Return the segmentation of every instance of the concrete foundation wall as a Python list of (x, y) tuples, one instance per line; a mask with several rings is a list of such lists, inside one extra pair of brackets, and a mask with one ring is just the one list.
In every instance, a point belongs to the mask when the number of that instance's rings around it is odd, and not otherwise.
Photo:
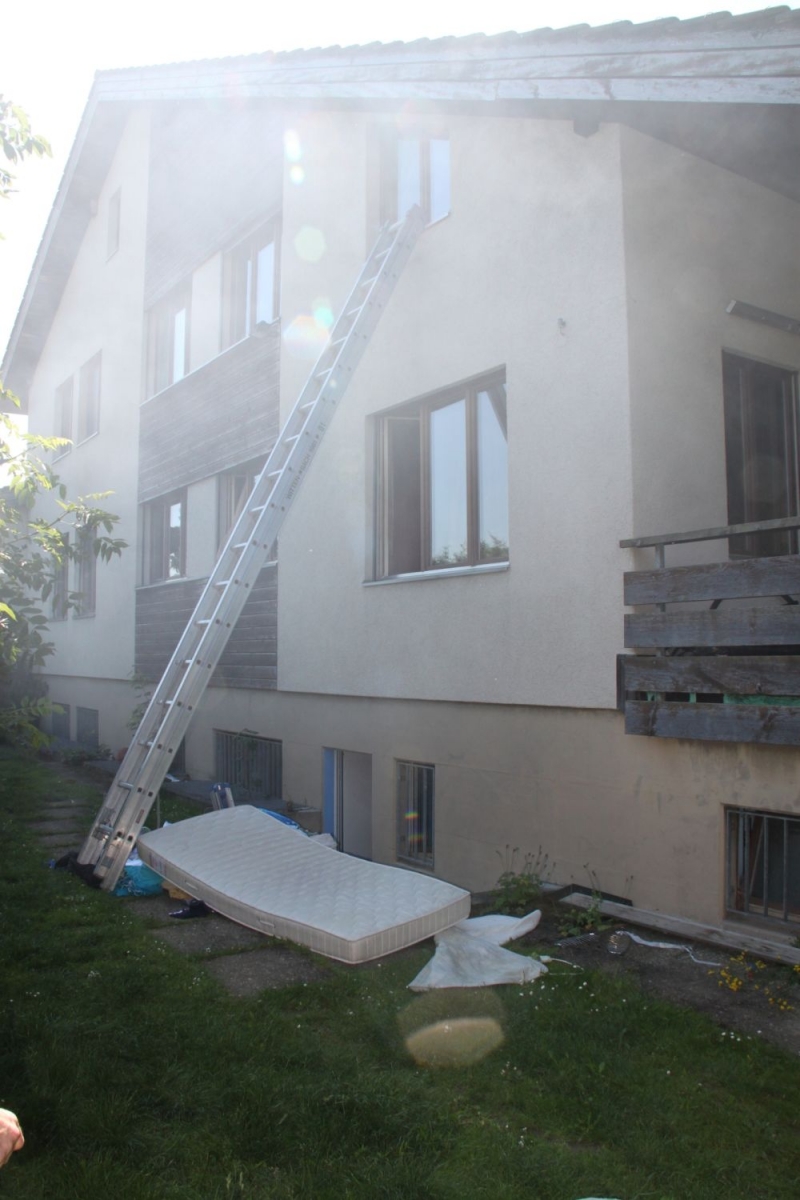
[(590, 874), (605, 892), (629, 897), (635, 905), (715, 923), (724, 916), (724, 809), (727, 804), (800, 815), (797, 751), (791, 749), (666, 741), (625, 736), (622, 717), (615, 712), (260, 693), (209, 690), (187, 738), (188, 764), (195, 777), (213, 777), (213, 729), (246, 730), (283, 741), (283, 799), (297, 805), (323, 806), (323, 746), (372, 755), (372, 856), (377, 861), (396, 862), (396, 762), (401, 759), (435, 766), (435, 875), (478, 892), (492, 887), (505, 864), (507, 848), (518, 847), (517, 865), (526, 853), (547, 853), (553, 881), (590, 886)]

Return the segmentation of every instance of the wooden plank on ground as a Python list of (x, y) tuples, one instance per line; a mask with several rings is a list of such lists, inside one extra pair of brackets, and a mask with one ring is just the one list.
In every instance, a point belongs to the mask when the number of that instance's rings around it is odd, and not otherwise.
[(800, 555), (786, 555), (701, 565), (628, 572), (624, 574), (624, 604), (631, 605), (790, 595), (800, 593)]
[(627, 701), (625, 708), (625, 734), (693, 740), (800, 746), (800, 705), (793, 707), (704, 703), (699, 704), (662, 701)]
[[(794, 965), (800, 964), (800, 950), (788, 944), (788, 939), (794, 931), (787, 931), (786, 940), (779, 935), (774, 937), (762, 932), (756, 933), (732, 928), (731, 923), (721, 926), (707, 925), (688, 919), (602, 900), (599, 905), (600, 912), (621, 922), (649, 928), (661, 934), (714, 945), (737, 951), (743, 950), (757, 958)], [(586, 909), (594, 903), (593, 898), (582, 893), (569, 893), (560, 903)]]
[(800, 705), (800, 656), (786, 655), (708, 655), (704, 656), (620, 655), (623, 692), (680, 692), (706, 694), (781, 696), (797, 696)]
[(679, 610), (668, 612), (626, 614), (624, 618), (625, 648), (760, 646), (786, 646), (800, 644), (800, 605), (769, 608), (728, 609), (691, 611)]

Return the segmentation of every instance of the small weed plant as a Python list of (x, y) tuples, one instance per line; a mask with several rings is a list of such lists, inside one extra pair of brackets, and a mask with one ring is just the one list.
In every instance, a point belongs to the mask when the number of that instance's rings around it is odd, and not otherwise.
[(581, 936), (590, 933), (600, 932), (610, 927), (609, 923), (604, 920), (600, 910), (600, 905), (603, 899), (601, 891), (592, 891), (590, 905), (586, 908), (573, 909), (564, 917), (559, 927), (559, 933), (564, 938)]
[(747, 994), (758, 994), (773, 1011), (784, 1013), (792, 1011), (795, 1007), (790, 998), (792, 986), (800, 985), (800, 966), (796, 965), (790, 969), (781, 967), (769, 969), (764, 961), (751, 959), (743, 951), (729, 959), (728, 963), (717, 969), (709, 970), (708, 975), (717, 977), (718, 986), (734, 993)]
[(549, 862), (549, 856), (539, 847), (536, 855), (528, 853), (518, 862), (519, 848), (506, 845), (504, 852), (497, 851), (504, 866), (491, 897), (490, 911), (509, 915), (524, 916), (535, 908), (542, 891), (542, 885), (554, 865)]

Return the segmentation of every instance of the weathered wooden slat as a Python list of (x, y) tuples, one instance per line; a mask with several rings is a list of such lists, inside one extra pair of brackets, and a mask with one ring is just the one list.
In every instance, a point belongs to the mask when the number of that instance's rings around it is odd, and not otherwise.
[(631, 605), (790, 595), (800, 593), (800, 555), (786, 555), (701, 565), (628, 572), (624, 576), (624, 603)]
[[(800, 963), (800, 950), (790, 945), (778, 936), (770, 937), (768, 933), (748, 931), (744, 929), (706, 925), (688, 919), (603, 900), (599, 906), (601, 913), (623, 923), (636, 925), (684, 939), (716, 945), (730, 949), (744, 950), (758, 958), (795, 965)], [(586, 908), (593, 904), (592, 898), (581, 893), (571, 893), (559, 902), (565, 905)], [(794, 933), (794, 927), (788, 933)]]
[(625, 692), (679, 692), (683, 693), (776, 696), (797, 696), (800, 706), (800, 656), (740, 656), (712, 655), (692, 657), (676, 657), (633, 655), (619, 655), (619, 663), (622, 674), (621, 689)]
[(800, 528), (800, 516), (796, 516), (755, 522), (743, 523), (661, 535), (652, 535), (621, 540), (619, 544), (621, 548), (642, 548), (716, 540), (739, 535), (781, 531)]
[(625, 648), (761, 646), (786, 646), (800, 644), (800, 606), (782, 606), (784, 607), (694, 611), (678, 610), (667, 613), (626, 614), (624, 618)]
[(627, 701), (625, 708), (625, 734), (693, 740), (780, 745), (800, 745), (800, 705), (796, 708), (766, 705), (762, 706), (731, 704)]

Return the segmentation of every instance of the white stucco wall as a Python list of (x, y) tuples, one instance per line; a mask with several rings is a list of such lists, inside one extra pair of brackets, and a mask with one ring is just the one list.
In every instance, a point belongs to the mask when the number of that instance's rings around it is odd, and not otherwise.
[[(280, 543), (279, 600), (279, 688), (334, 693), (554, 705), (612, 706), (615, 698), (614, 655), (621, 645), (621, 558), (617, 543), (630, 527), (630, 468), (625, 291), (618, 130), (609, 126), (588, 140), (575, 135), (570, 123), (509, 119), (452, 118), (448, 122), (452, 160), (452, 213), (423, 234), (285, 524)], [(497, 574), (364, 586), (370, 511), (367, 418), (372, 413), (503, 365), (507, 372), (511, 569)], [(283, 333), (322, 296), (336, 310), (353, 283), (365, 255), (367, 122), (360, 114), (327, 115), (298, 122), (306, 182), (284, 187)], [(327, 248), (319, 262), (294, 270), (298, 234), (308, 227), (322, 231)], [(299, 364), (288, 341), (282, 359), (283, 408), (294, 399), (309, 364)]]
[[(796, 316), (800, 291), (800, 205), (753, 182), (627, 128), (622, 135), (630, 358), (634, 515), (632, 528), (620, 536), (640, 536), (728, 524), (721, 355), (724, 349), (793, 370), (800, 370), (800, 338), (726, 313), (727, 304), (736, 299), (780, 313)], [(694, 555), (709, 561), (727, 556), (725, 542), (690, 550), (671, 549), (668, 562)]]
[[(31, 432), (53, 434), (55, 389), (94, 355), (102, 351), (102, 366), (99, 432), (58, 459), (56, 471), (72, 496), (108, 490), (114, 494), (98, 502), (121, 518), (114, 534), (129, 541), (129, 549), (109, 564), (97, 563), (96, 616), (52, 623), (49, 634), (57, 650), (46, 666), (49, 673), (98, 679), (126, 679), (132, 670), (134, 657), (134, 591), (136, 580), (136, 486), (138, 455), (138, 409), (141, 396), (142, 344), (142, 306), (147, 185), (148, 113), (139, 110), (129, 120), (97, 202), (97, 214), (90, 220), (28, 395)], [(108, 199), (119, 189), (121, 193), (119, 250), (107, 259)], [(73, 431), (77, 427), (73, 408)]]

